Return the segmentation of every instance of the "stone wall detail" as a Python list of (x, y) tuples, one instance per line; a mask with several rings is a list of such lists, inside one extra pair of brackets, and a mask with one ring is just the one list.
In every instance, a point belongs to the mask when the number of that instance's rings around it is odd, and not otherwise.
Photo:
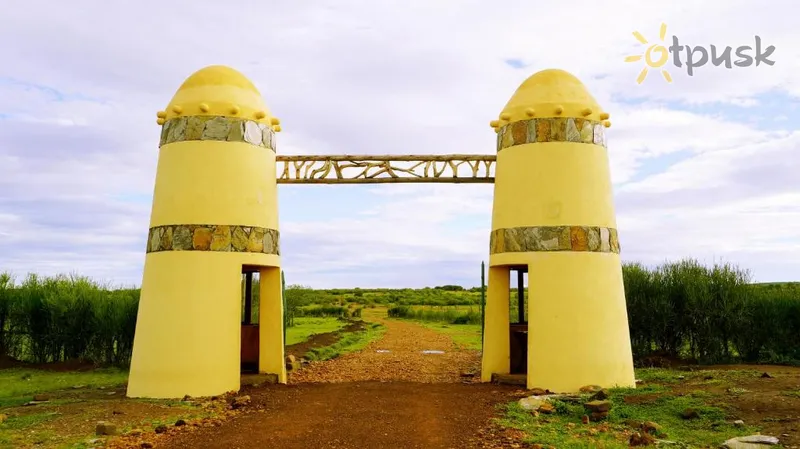
[(247, 143), (275, 151), (275, 133), (269, 125), (246, 119), (222, 116), (182, 116), (173, 118), (165, 122), (162, 128), (161, 138), (159, 147), (171, 143), (187, 141), (216, 141), (239, 142)]
[(167, 225), (150, 228), (148, 236), (147, 253), (166, 251), (202, 251), (225, 252), (242, 252), (280, 255), (278, 230), (260, 227), (235, 225), (210, 225), (183, 224), (179, 225)]
[(498, 229), (492, 231), (490, 235), (490, 254), (524, 252), (551, 252), (556, 251), (620, 253), (620, 248), (617, 230), (613, 228), (588, 226), (535, 226)]
[(566, 117), (556, 117), (552, 118), (535, 118), (508, 123), (501, 128), (497, 134), (497, 151), (513, 146), (531, 143), (566, 142), (593, 144), (607, 148), (603, 123), (586, 119)]

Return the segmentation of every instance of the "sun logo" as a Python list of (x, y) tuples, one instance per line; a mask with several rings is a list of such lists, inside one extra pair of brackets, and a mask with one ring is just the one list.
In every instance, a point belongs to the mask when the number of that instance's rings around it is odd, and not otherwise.
[[(636, 80), (639, 85), (647, 78), (649, 68), (657, 69), (665, 65), (669, 56), (669, 52), (663, 45), (655, 44), (649, 46), (643, 55), (639, 55), (629, 56), (625, 58), (625, 62), (634, 62), (639, 61), (644, 57), (646, 65), (639, 74)], [(639, 42), (645, 45), (649, 43), (645, 37), (637, 31), (633, 31), (633, 35)], [(661, 42), (664, 42), (667, 25), (662, 23), (660, 28), (659, 37)], [(665, 70), (661, 68), (661, 72), (664, 78), (668, 83), (672, 83), (671, 75)], [(653, 59), (653, 53), (659, 53), (660, 57), (656, 60)]]

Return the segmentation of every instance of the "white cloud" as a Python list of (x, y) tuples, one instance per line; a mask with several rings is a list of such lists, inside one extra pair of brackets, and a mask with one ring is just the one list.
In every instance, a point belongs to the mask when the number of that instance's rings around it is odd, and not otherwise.
[[(611, 114), (610, 155), (625, 256), (654, 261), (669, 257), (725, 255), (754, 270), (758, 279), (786, 278), (800, 271), (797, 243), (800, 219), (789, 201), (795, 199), (798, 149), (796, 109), (790, 105), (771, 112), (780, 131), (759, 129), (758, 122), (736, 121), (730, 108), (771, 108), (760, 100), (765, 93), (786, 100), (800, 95), (800, 53), (795, 44), (800, 36), (792, 15), (774, 13), (796, 8), (789, 0), (774, 1), (768, 8), (749, 0), (725, 0), (653, 5), (635, 1), (550, 3), (517, 1), (499, 6), (477, 1), (392, 1), (240, 2), (235, 9), (207, 1), (138, 2), (134, 5), (88, 0), (59, 3), (36, 0), (6, 7), (0, 19), (0, 39), (8, 43), (0, 71), (0, 270), (48, 272), (71, 270), (117, 282), (139, 282), (158, 148), (155, 112), (164, 107), (185, 77), (203, 66), (222, 63), (239, 69), (252, 79), (283, 124), (278, 146), (280, 154), (374, 154), (493, 153), (495, 137), (489, 126), (520, 82), (537, 70), (556, 66), (576, 73)], [(311, 186), (280, 189), (314, 189), (323, 201), (363, 201), (366, 206), (349, 215), (328, 211), (310, 220), (304, 204), (281, 204), (284, 259), (289, 278), (310, 285), (409, 285), (454, 283), (477, 284), (477, 261), (487, 258), (492, 186), (377, 186), (372, 193), (339, 193)], [(662, 22), (687, 45), (747, 45), (758, 35), (775, 48), (775, 65), (728, 70), (708, 65), (691, 77), (671, 66), (674, 83), (668, 85), (653, 72), (641, 86), (633, 82), (641, 67), (622, 58), (643, 51), (630, 32), (637, 30), (653, 41)], [(663, 157), (677, 163), (662, 173), (656, 169)], [(517, 70), (502, 62), (509, 58), (529, 66)], [(686, 106), (703, 105), (703, 113)], [(308, 193), (291, 196), (301, 201)]]

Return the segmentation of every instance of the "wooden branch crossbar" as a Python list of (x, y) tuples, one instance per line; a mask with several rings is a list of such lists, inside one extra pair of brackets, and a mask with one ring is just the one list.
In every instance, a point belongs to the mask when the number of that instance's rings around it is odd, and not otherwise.
[(277, 179), (278, 184), (366, 184), (389, 183), (493, 183), (496, 155), (471, 155), (452, 154), (446, 155), (357, 155), (276, 156), (278, 166)]

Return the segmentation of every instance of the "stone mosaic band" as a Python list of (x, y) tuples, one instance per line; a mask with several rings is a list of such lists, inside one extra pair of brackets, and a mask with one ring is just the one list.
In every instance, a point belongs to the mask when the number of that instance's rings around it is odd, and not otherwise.
[(162, 128), (160, 146), (175, 142), (192, 141), (216, 141), (239, 142), (247, 143), (275, 151), (275, 133), (268, 125), (245, 119), (222, 116), (183, 116), (173, 118), (165, 122)]
[(183, 225), (170, 225), (153, 227), (149, 231), (147, 247), (147, 253), (166, 251), (202, 251), (225, 252), (258, 253), (280, 255), (279, 246), (279, 230), (259, 227), (232, 225)]
[(536, 118), (509, 123), (501, 128), (497, 136), (497, 151), (513, 146), (531, 143), (560, 142), (569, 142), (591, 144), (607, 147), (604, 127), (601, 122), (578, 118)]
[(620, 248), (617, 230), (613, 228), (585, 226), (541, 226), (537, 227), (523, 227), (499, 229), (492, 231), (490, 238), (490, 254), (524, 252), (552, 252), (559, 251), (620, 253)]

